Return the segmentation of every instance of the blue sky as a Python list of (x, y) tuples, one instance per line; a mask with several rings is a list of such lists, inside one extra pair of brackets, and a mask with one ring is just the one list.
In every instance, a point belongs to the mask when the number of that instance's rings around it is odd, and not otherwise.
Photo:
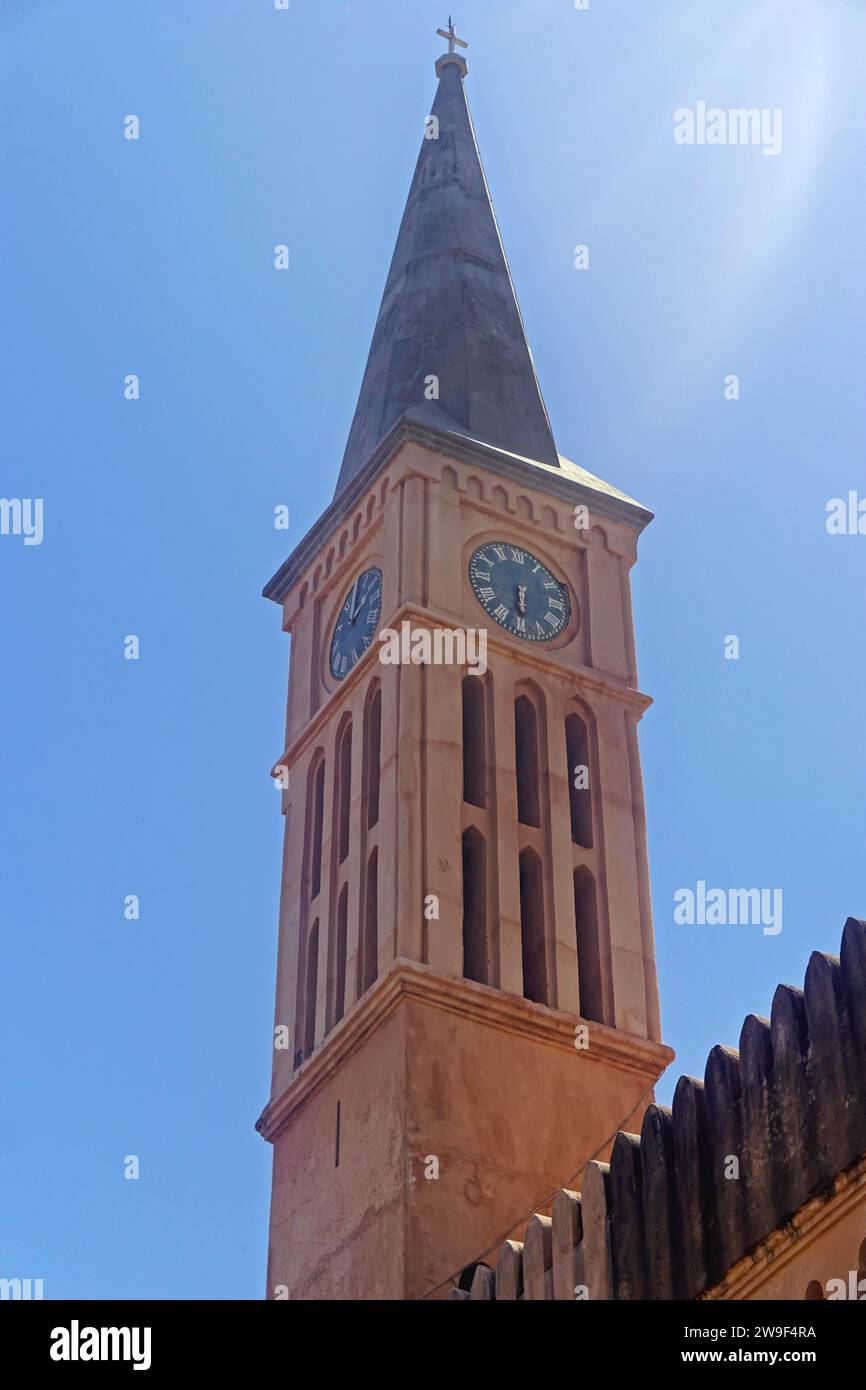
[[(267, 770), (280, 750), (289, 646), (259, 589), (331, 498), (391, 251), (432, 95), (445, 6), (425, 0), (292, 0), (288, 14), (262, 0), (2, 0), (2, 187), (2, 496), (44, 498), (43, 544), (0, 535), (4, 630), (0, 1031), (6, 1068), (0, 1099), (0, 1275), (44, 1278), (46, 1297), (261, 1297), (264, 1285), (270, 1151), (252, 1129), (268, 1087), (281, 825)], [(864, 463), (862, 180), (866, 13), (856, 0), (593, 0), (585, 13), (568, 0), (464, 0), (455, 16), (470, 44), (469, 100), (559, 449), (653, 508), (633, 577), (641, 685), (656, 701), (641, 725), (664, 1035), (679, 1055), (674, 1071), (700, 1073), (713, 1042), (735, 1044), (746, 1012), (767, 1013), (777, 981), (801, 982), (810, 950), (836, 951), (845, 915), (866, 915), (862, 833), (865, 536), (828, 536), (826, 502), (866, 486)], [(782, 108), (783, 150), (675, 145), (673, 111), (698, 103)], [(784, 928), (674, 926), (673, 893), (697, 883), (783, 889)], [(291, 509), (289, 540), (271, 524), (277, 504)], [(291, 246), (291, 271), (273, 270), (274, 244)], [(123, 1180), (124, 1155), (140, 1156), (140, 1181)], [(125, 895), (140, 895), (141, 920), (124, 920)], [(590, 246), (590, 270), (573, 269), (574, 245)], [(140, 661), (123, 660), (125, 635), (140, 637)], [(123, 399), (126, 374), (140, 375), (141, 399)], [(122, 138), (127, 114), (140, 116), (141, 139)], [(726, 635), (740, 637), (740, 660), (723, 659)], [(739, 375), (740, 400), (724, 399), (727, 374)]]

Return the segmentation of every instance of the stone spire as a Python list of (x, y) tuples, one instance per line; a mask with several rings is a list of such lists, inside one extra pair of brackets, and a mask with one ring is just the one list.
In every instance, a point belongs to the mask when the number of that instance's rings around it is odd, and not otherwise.
[(559, 458), (531, 356), (481, 161), (464, 89), (467, 63), (454, 47), (460, 41), (449, 26), (449, 51), (436, 62), (439, 83), (401, 224), (336, 489), (337, 496), (358, 475), (382, 441), (402, 417), (559, 468)]

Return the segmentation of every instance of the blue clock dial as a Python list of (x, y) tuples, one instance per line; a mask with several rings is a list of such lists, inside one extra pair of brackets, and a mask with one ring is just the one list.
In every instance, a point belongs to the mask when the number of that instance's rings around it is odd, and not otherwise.
[(331, 674), (337, 680), (344, 679), (371, 644), (377, 628), (381, 612), (382, 592), (382, 574), (380, 568), (372, 567), (360, 573), (351, 587), (338, 616), (331, 640), (329, 662)]
[(502, 627), (523, 640), (538, 642), (548, 641), (562, 633), (572, 615), (568, 587), (557, 581), (546, 566), (526, 549), (506, 542), (491, 542), (474, 551), (469, 564), (469, 577), (474, 592), (485, 611)]

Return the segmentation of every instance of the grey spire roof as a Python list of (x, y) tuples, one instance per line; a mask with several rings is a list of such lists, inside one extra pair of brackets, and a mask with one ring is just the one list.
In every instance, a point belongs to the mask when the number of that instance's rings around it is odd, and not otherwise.
[[(445, 57), (436, 65), (440, 78), (432, 113), (438, 122), (438, 138), (424, 138), (396, 244), (335, 494), (339, 495), (359, 473), (399, 418), (407, 416), (420, 424), (444, 430), (559, 468), (559, 458), (542, 398), (480, 158), (463, 84), (464, 60)], [(426, 400), (426, 380), (438, 377), (439, 400)]]

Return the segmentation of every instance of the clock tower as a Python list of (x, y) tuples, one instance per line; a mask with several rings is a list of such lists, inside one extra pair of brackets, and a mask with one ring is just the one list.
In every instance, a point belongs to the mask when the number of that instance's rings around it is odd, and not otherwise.
[(274, 1147), (267, 1297), (297, 1299), (400, 1299), (448, 1293), (447, 1278), (519, 1226), (624, 1126), (635, 1129), (672, 1052), (661, 1044), (637, 725), (650, 701), (638, 689), (629, 585), (637, 538), (652, 515), (622, 492), (559, 455), (537, 380), (467, 106), (467, 65), (452, 29), (437, 65), (438, 87), (401, 224), (333, 502), (264, 590), (280, 606), (292, 648), (284, 751), (275, 762), (285, 815), (272, 1088), (257, 1128)]

